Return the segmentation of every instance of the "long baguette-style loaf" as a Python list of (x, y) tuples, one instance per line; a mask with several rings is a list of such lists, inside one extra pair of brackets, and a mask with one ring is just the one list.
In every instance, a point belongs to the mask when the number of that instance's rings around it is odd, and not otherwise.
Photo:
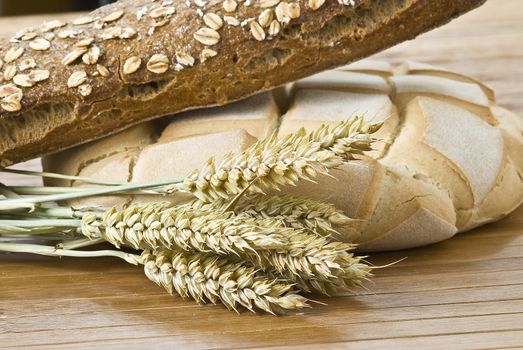
[[(333, 124), (354, 116), (362, 116), (367, 122), (383, 122), (383, 127), (376, 136), (382, 140), (376, 150), (359, 160), (345, 164), (327, 176), (319, 177), (317, 185), (306, 182), (284, 190), (294, 195), (311, 197), (333, 203), (352, 217), (361, 220), (359, 224), (341, 232), (344, 240), (359, 242), (363, 250), (387, 250), (414, 247), (437, 242), (451, 237), (455, 234), (503, 217), (523, 202), (523, 119), (496, 105), (494, 94), (488, 87), (464, 75), (433, 66), (412, 62), (396, 67), (383, 62), (363, 61), (335, 71), (329, 71), (303, 80), (275, 92), (282, 112), (269, 92), (223, 107), (187, 112), (171, 119), (145, 123), (122, 133), (45, 158), (43, 166), (46, 170), (74, 175), (102, 178), (119, 182), (146, 182), (185, 177), (195, 168), (200, 168), (211, 155), (219, 158), (229, 151), (239, 152), (275, 130), (282, 136), (303, 127), (310, 131), (317, 129), (322, 123)], [(120, 205), (136, 201), (159, 201), (167, 198), (137, 196), (84, 199), (74, 205)], [(56, 181), (52, 184), (62, 186), (83, 186), (79, 182)]]
[(353, 61), (415, 36), (439, 25), (481, 4), (486, 0), (303, 0), (298, 1), (262, 0), (215, 0), (183, 1), (122, 0), (69, 23), (49, 21), (41, 27), (22, 30), (13, 39), (1, 41), (0, 49), (0, 167), (83, 143), (115, 132), (146, 120), (199, 107), (225, 104), (306, 76)]

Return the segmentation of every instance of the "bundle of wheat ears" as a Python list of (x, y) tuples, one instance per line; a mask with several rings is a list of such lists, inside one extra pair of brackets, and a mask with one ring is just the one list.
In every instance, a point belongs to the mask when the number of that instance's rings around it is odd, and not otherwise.
[[(0, 202), (0, 251), (31, 253), (53, 256), (89, 257), (110, 256), (119, 257), (132, 264), (144, 266), (146, 276), (172, 294), (192, 298), (198, 302), (223, 303), (227, 308), (237, 311), (242, 307), (252, 311), (259, 310), (274, 314), (309, 306), (310, 300), (298, 293), (318, 292), (325, 294), (341, 291), (359, 285), (371, 275), (372, 267), (353, 254), (354, 245), (335, 241), (336, 228), (354, 222), (332, 205), (305, 198), (292, 197), (278, 192), (282, 187), (295, 185), (299, 181), (313, 181), (315, 177), (356, 158), (372, 148), (373, 136), (380, 125), (364, 125), (361, 119), (357, 118), (332, 127), (323, 126), (313, 133), (300, 132), (278, 139), (275, 135), (256, 143), (240, 154), (230, 154), (218, 163), (213, 159), (184, 179), (151, 184), (111, 184), (95, 179), (13, 170), (2, 170), (30, 175), (67, 178), (97, 185), (93, 187), (74, 189), (46, 187), (0, 187), (0, 194), (4, 197)], [(176, 205), (162, 202), (118, 208), (74, 208), (58, 205), (76, 198), (115, 194), (144, 193), (175, 197), (180, 191), (194, 194), (192, 201)], [(112, 244), (115, 250), (81, 249), (105, 242)]]

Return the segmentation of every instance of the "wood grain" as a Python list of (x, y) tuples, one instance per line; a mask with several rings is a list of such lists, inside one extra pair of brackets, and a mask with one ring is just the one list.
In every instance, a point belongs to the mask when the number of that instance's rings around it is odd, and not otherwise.
[[(304, 313), (279, 318), (245, 313), (238, 317), (219, 306), (203, 306), (168, 295), (148, 281), (139, 269), (113, 259), (76, 260), (71, 258), (59, 259), (20, 255), (0, 255), (0, 349), (186, 349), (223, 348), (320, 349), (496, 349), (523, 348), (523, 207), (506, 219), (433, 246), (414, 250), (374, 255), (369, 259), (376, 264), (384, 264), (408, 257), (405, 261), (377, 272), (374, 281), (354, 293), (330, 298), (319, 298), (326, 306), (318, 305)], [(523, 2), (515, 0), (491, 0), (482, 8), (440, 29), (377, 55), (395, 62), (412, 59), (449, 67), (477, 77), (495, 89), (501, 104), (523, 116)], [(42, 22), (42, 17), (0, 19), (0, 34), (8, 35), (22, 26)], [(0, 182), (21, 184), (35, 181), (1, 174)], [(38, 170), (38, 160), (18, 166)]]

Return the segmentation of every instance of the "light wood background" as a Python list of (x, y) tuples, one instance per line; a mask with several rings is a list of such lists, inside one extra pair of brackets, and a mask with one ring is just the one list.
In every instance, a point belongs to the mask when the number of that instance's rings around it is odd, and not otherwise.
[[(192, 302), (169, 296), (147, 280), (140, 269), (114, 259), (74, 260), (70, 258), (58, 259), (21, 255), (0, 255), (0, 349), (177, 349), (229, 348), (316, 349), (494, 349), (523, 348), (523, 207), (504, 220), (427, 248), (371, 256), (370, 260), (377, 264), (385, 264), (404, 257), (408, 259), (392, 267), (378, 271), (373, 282), (351, 294), (321, 300), (329, 305), (316, 307), (301, 314), (278, 318), (246, 313), (238, 316), (219, 306), (199, 306)], [(499, 102), (523, 116), (523, 0), (490, 0), (484, 7), (440, 29), (378, 55), (396, 62), (412, 59), (449, 67), (474, 76), (486, 82), (497, 91)], [(0, 19), (0, 33), (14, 32), (20, 26), (41, 22), (43, 18)], [(21, 183), (19, 179), (0, 175), (0, 181)], [(38, 168), (38, 162), (29, 162), (24, 168)]]

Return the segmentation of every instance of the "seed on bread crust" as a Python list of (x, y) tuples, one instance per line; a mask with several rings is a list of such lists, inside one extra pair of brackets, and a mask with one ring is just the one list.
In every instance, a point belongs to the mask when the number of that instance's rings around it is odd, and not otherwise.
[(1, 100), (0, 106), (6, 111), (9, 112), (16, 112), (22, 109), (21, 103), (21, 96), (19, 99), (19, 97), (15, 95), (11, 95)]
[(92, 65), (97, 63), (101, 53), (100, 48), (96, 46), (92, 46), (82, 57), (82, 60), (85, 64)]
[(176, 10), (174, 7), (170, 6), (166, 7), (163, 7), (157, 8), (151, 11), (150, 11), (149, 15), (150, 17), (155, 19), (172, 15), (173, 14), (177, 11)]
[(35, 83), (47, 80), (50, 76), (50, 72), (47, 70), (34, 70), (29, 73), (29, 78)]
[(23, 96), (22, 90), (13, 84), (8, 84), (0, 86), (0, 107), (4, 110), (8, 112), (18, 112), (21, 108), (21, 104), (20, 102)]
[(270, 8), (275, 6), (279, 4), (280, 2), (280, 0), (260, 0), (260, 7), (263, 8)]
[(42, 28), (42, 32), (48, 32), (58, 28), (64, 27), (67, 24), (59, 20), (51, 20), (53, 21), (48, 21), (43, 23)]
[(22, 93), (22, 90), (17, 87), (13, 84), (8, 84), (4, 85), (1, 85), (0, 88), (0, 98), (4, 98), (17, 93)]
[(97, 64), (97, 70), (100, 75), (104, 77), (108, 77), (110, 74), (109, 70), (104, 66), (99, 64)]
[(124, 15), (124, 11), (120, 10), (113, 12), (101, 19), (101, 21), (106, 23), (113, 22), (118, 20)]
[(281, 26), (280, 22), (276, 21), (278, 20), (273, 20), (270, 25), (268, 31), (269, 35), (274, 36), (275, 36), (280, 32)]
[(41, 51), (45, 51), (49, 49), (51, 45), (49, 41), (43, 38), (37, 38), (29, 43), (30, 48), (34, 50)]
[(287, 7), (287, 15), (292, 19), (296, 19), (300, 17), (301, 15), (301, 9), (299, 3), (290, 3)]
[(83, 84), (87, 81), (87, 73), (84, 71), (74, 71), (76, 72), (72, 73), (68, 80), (67, 84), (69, 88), (74, 88), (78, 87)]
[(308, 2), (308, 6), (313, 10), (317, 10), (322, 7), (325, 3), (325, 0), (309, 0)]
[(24, 48), (22, 47), (11, 47), (7, 52), (4, 57), (5, 62), (8, 63), (12, 62), (16, 60), (22, 56), (24, 52)]
[(139, 57), (135, 56), (132, 56), (127, 59), (124, 64), (123, 71), (125, 75), (129, 75), (134, 73), (140, 68), (142, 61)]
[(275, 11), (276, 17), (278, 21), (282, 24), (288, 23), (290, 20), (289, 11), (288, 6), (289, 8), (289, 4), (286, 2), (281, 2), (276, 6)]
[(224, 16), (224, 18), (223, 18), (226, 23), (232, 26), (238, 26), (240, 25), (240, 21), (236, 18), (232, 16)]
[(251, 21), (250, 26), (250, 31), (252, 35), (256, 40), (261, 41), (265, 40), (266, 36), (265, 32), (261, 25), (257, 22), (255, 21)]
[(210, 28), (215, 30), (219, 30), (223, 25), (223, 21), (221, 17), (214, 13), (210, 12), (203, 16), (204, 23)]
[(230, 13), (235, 11), (238, 5), (236, 1), (234, 0), (225, 0), (223, 3), (223, 8), (226, 12)]
[(96, 18), (85, 16), (86, 17), (81, 17), (76, 19), (72, 21), (72, 24), (77, 25), (82, 25), (89, 24), (97, 20)]
[(62, 64), (67, 65), (69, 65), (73, 63), (88, 51), (88, 47), (77, 47), (63, 58), (62, 63)]
[(17, 68), (15, 64), (13, 63), (7, 63), (4, 68), (4, 72), (3, 77), (5, 81), (9, 81), (13, 79), (17, 72)]
[(130, 39), (136, 36), (137, 33), (135, 29), (131, 27), (123, 27), (125, 28), (121, 28), (121, 30), (118, 36), (121, 39)]
[(259, 15), (258, 20), (259, 24), (264, 28), (268, 27), (272, 21), (273, 19), (273, 13), (272, 9), (266, 9)]
[(211, 46), (216, 44), (220, 41), (220, 37), (221, 38), (219, 33), (213, 29), (209, 28), (201, 28), (194, 34), (194, 38), (201, 43), (205, 45)]
[(195, 60), (191, 55), (184, 52), (177, 52), (176, 54), (176, 58), (178, 63), (184, 66), (193, 66), (195, 62)]
[(81, 95), (85, 97), (89, 96), (92, 92), (93, 90), (92, 85), (88, 84), (89, 83), (84, 83), (78, 87), (78, 91)]
[(83, 39), (79, 41), (74, 45), (77, 47), (87, 47), (91, 45), (94, 41), (94, 38), (90, 37), (90, 38)]
[(37, 33), (35, 32), (26, 32), (28, 33), (24, 33), (20, 38), (20, 40), (25, 41), (32, 40), (37, 37)]
[(151, 72), (157, 74), (161, 74), (166, 72), (169, 68), (170, 63), (168, 58), (166, 55), (162, 54), (154, 54), (150, 59), (147, 64), (147, 69)]
[(206, 48), (204, 49), (203, 49), (200, 55), (200, 60), (201, 62), (205, 62), (208, 58), (214, 57), (218, 54), (217, 51), (210, 49)]
[[(36, 61), (32, 58), (28, 58), (21, 60), (19, 64), (19, 70), (22, 71), (36, 67)], [(0, 67), (1, 69), (1, 65), (0, 63)]]
[(13, 77), (13, 81), (17, 86), (24, 87), (32, 87), (34, 84), (34, 82), (30, 79), (28, 75), (24, 74), (18, 74)]

